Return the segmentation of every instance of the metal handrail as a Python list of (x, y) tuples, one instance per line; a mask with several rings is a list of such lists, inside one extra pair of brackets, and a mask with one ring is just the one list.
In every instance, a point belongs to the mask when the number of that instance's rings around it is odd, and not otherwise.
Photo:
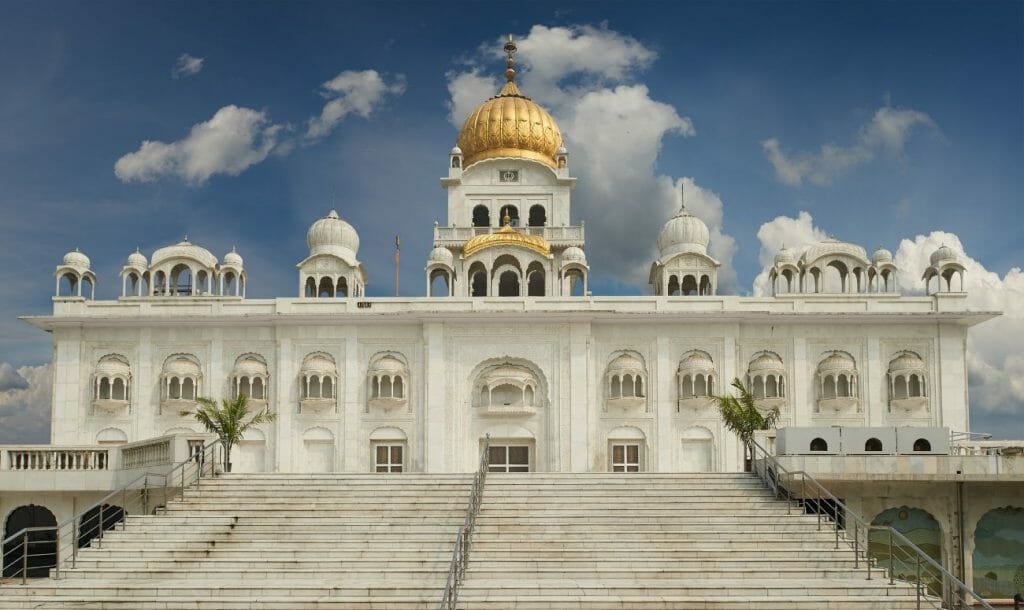
[[(835, 535), (835, 548), (839, 549), (841, 539), (852, 547), (854, 555), (854, 569), (859, 570), (862, 555), (867, 579), (872, 579), (869, 535), (873, 531), (879, 531), (888, 536), (888, 562), (887, 571), (890, 585), (898, 579), (914, 584), (917, 610), (924, 602), (937, 609), (959, 609), (977, 605), (988, 610), (994, 610), (989, 603), (893, 527), (870, 524), (836, 497), (806, 471), (789, 471), (771, 454), (752, 439), (749, 446), (753, 471), (776, 496), (787, 500), (787, 506), (791, 510), (794, 503), (807, 508), (810, 500), (814, 500), (820, 531), (823, 512), (823, 499), (831, 503), (831, 515), (825, 514), (826, 520), (831, 517)], [(897, 573), (896, 562), (914, 567), (913, 580)], [(942, 591), (925, 590), (923, 582), (926, 577), (941, 585)], [(795, 480), (800, 477), (799, 497), (797, 498)], [(808, 494), (808, 486), (815, 495), (812, 499)], [(789, 480), (789, 485), (783, 484), (782, 479)], [(852, 524), (852, 540), (849, 532)]]
[[(32, 567), (38, 569), (52, 569), (54, 578), (60, 578), (62, 569), (74, 568), (77, 560), (79, 548), (87, 543), (94, 547), (102, 544), (104, 532), (120, 524), (123, 531), (129, 514), (148, 514), (183, 496), (186, 488), (198, 483), (209, 465), (209, 474), (214, 474), (217, 462), (217, 452), (222, 446), (221, 440), (216, 440), (187, 459), (176, 464), (166, 473), (145, 472), (57, 525), (24, 528), (4, 539), (0, 544), (2, 574), (11, 578), (21, 577), (21, 584), (27, 584), (29, 557), (53, 557), (52, 564)], [(53, 553), (30, 553), (30, 545), (53, 544)], [(53, 532), (53, 536), (43, 540), (31, 540), (29, 535), (38, 532)], [(20, 547), (21, 551), (10, 563), (7, 556)], [(156, 478), (161, 484), (151, 484), (151, 478)], [(8, 551), (9, 546), (17, 543), (21, 542)]]
[(478, 467), (474, 476), (465, 519), (457, 534), (454, 546), (442, 599), (438, 606), (439, 610), (455, 610), (457, 606), (459, 588), (464, 578), (470, 552), (475, 521), (481, 505), (483, 490), (489, 466), (489, 455), (490, 435), (485, 436)]

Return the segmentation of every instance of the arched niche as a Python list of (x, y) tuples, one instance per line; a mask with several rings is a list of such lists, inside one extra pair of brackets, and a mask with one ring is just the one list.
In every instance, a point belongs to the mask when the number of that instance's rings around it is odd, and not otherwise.
[(406, 408), (409, 404), (410, 382), (410, 373), (407, 359), (403, 354), (396, 352), (380, 352), (371, 357), (367, 370), (367, 407), (385, 410), (389, 410)]
[(307, 472), (322, 473), (333, 472), (335, 468), (335, 436), (329, 429), (318, 426), (309, 428), (303, 432), (302, 439), (305, 462), (303, 471)]
[(299, 388), (299, 413), (319, 413), (337, 410), (339, 391), (338, 385), (339, 376), (334, 357), (326, 352), (313, 352), (305, 356), (301, 365), (298, 378)]
[(632, 350), (620, 350), (612, 354), (605, 371), (604, 380), (605, 408), (620, 410), (646, 410), (647, 402), (647, 386), (648, 376), (644, 358), (640, 353)]
[(714, 435), (710, 430), (702, 426), (691, 426), (683, 431), (680, 436), (681, 441), (680, 450), (680, 472), (715, 472), (714, 447)]
[(203, 378), (198, 358), (191, 354), (177, 353), (167, 357), (164, 362), (161, 374), (161, 413), (171, 415), (188, 415), (194, 412), (197, 404), (196, 399), (201, 395)]
[(96, 443), (100, 445), (120, 445), (128, 442), (128, 436), (124, 431), (118, 428), (109, 427), (101, 430), (96, 437)]

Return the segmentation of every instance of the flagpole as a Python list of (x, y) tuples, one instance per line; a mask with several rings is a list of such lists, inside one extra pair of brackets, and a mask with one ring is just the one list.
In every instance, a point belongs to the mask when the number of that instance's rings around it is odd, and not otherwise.
[(395, 254), (394, 258), (395, 268), (395, 296), (398, 297), (400, 288), (399, 277), (400, 251), (400, 238), (397, 233), (395, 236)]

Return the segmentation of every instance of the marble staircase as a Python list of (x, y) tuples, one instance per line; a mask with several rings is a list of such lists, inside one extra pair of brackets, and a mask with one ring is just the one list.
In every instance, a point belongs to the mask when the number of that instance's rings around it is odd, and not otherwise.
[[(787, 504), (773, 500), (753, 476), (738, 474), (666, 475), (655, 474), (489, 474), (468, 569), (458, 606), (469, 609), (547, 608), (802, 609), (914, 609), (913, 588), (889, 584), (878, 570), (869, 581), (862, 561), (856, 570), (850, 550), (836, 550), (831, 529), (818, 530), (816, 517), (787, 513)], [(82, 549), (75, 568), (58, 579), (0, 586), (0, 609), (51, 608), (198, 610), (387, 608), (391, 609), (436, 608), (444, 585), (452, 544), (463, 517), (471, 482), (471, 475), (328, 475), (263, 474), (226, 476), (207, 480), (156, 516), (129, 516), (126, 529), (108, 532), (99, 547)]]

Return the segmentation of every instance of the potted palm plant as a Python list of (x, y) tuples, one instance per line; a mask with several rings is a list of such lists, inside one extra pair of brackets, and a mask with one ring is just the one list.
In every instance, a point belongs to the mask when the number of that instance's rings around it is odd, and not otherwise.
[(248, 399), (244, 394), (232, 399), (223, 398), (220, 405), (213, 399), (201, 396), (196, 400), (199, 404), (194, 416), (208, 431), (217, 435), (224, 446), (224, 456), (223, 463), (225, 472), (231, 472), (231, 465), (230, 456), (233, 446), (241, 440), (246, 430), (252, 426), (275, 420), (275, 415), (269, 412), (269, 407), (246, 420), (249, 414)]
[(731, 385), (736, 390), (737, 395), (728, 395), (714, 396), (725, 427), (737, 435), (743, 444), (745, 453), (744, 466), (746, 471), (750, 471), (751, 467), (749, 455), (750, 445), (757, 430), (767, 430), (775, 427), (780, 415), (778, 407), (763, 411), (757, 407), (754, 396), (739, 378), (735, 378)]

